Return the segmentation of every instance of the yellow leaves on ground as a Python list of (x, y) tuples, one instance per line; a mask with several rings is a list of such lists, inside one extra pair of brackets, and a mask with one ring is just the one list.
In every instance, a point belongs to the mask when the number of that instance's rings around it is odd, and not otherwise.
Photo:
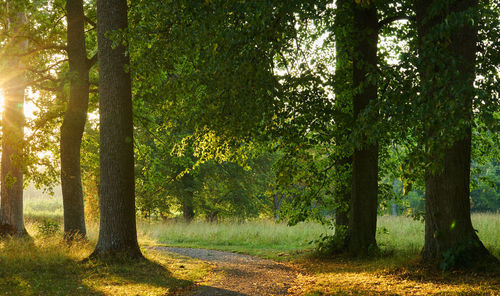
[(316, 261), (312, 262), (308, 261), (301, 264), (303, 272), (299, 274), (294, 285), (289, 291), (291, 295), (437, 295), (498, 295), (500, 288), (500, 279), (486, 275), (456, 274), (446, 274), (439, 273), (435, 274), (409, 267), (411, 270), (400, 268), (396, 269), (389, 267), (379, 259), (372, 262), (330, 262), (324, 263)]

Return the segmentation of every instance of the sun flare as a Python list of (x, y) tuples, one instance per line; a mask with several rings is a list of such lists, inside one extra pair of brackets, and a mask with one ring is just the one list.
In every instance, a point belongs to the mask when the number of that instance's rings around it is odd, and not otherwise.
[[(33, 119), (37, 116), (35, 115), (39, 109), (38, 108), (34, 103), (32, 98), (30, 97), (34, 97), (35, 100), (37, 96), (37, 94), (33, 94), (29, 93), (28, 97), (32, 99), (25, 100), (24, 106), (24, 114), (27, 120)], [(0, 119), (4, 109), (4, 102), (5, 100), (4, 95), (2, 90), (0, 88)]]

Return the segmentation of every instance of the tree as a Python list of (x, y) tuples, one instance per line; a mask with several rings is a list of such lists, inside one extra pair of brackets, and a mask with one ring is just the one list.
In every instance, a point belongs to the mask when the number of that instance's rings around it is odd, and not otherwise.
[(82, 183), (81, 178), (80, 153), (83, 134), (88, 111), (89, 93), (89, 70), (92, 63), (87, 57), (87, 52), (85, 42), (85, 17), (83, 4), (83, 0), (66, 0), (67, 34), (67, 49), (69, 65), (70, 79), (69, 101), (61, 128), (60, 146), (61, 164), (61, 183), (63, 199), (64, 213), (64, 228), (65, 236), (70, 238), (76, 235), (86, 236), (86, 232), (84, 212)]
[(426, 186), (425, 195), (426, 212), (425, 219), (425, 242), (422, 252), (422, 261), (430, 263), (440, 263), (442, 268), (452, 268), (488, 262), (498, 262), (481, 243), (472, 225), (470, 217), (470, 183), (472, 106), (475, 93), (474, 87), (477, 33), (477, 23), (478, 1), (459, 0), (447, 1), (429, 1), (417, 0), (415, 4), (419, 51), (419, 70), (421, 81), (421, 95), (433, 117), (440, 119), (424, 123), (425, 143), (427, 152), (433, 165), (426, 169), (425, 182)]
[(3, 127), (2, 134), (1, 181), (1, 211), (0, 213), (1, 225), (0, 233), (4, 234), (20, 236), (27, 235), (23, 218), (23, 161), (24, 139), (24, 126), (25, 122), (24, 111), (24, 102), (25, 80), (22, 61), (20, 53), (25, 52), (28, 46), (28, 40), (22, 37), (26, 23), (26, 16), (23, 8), (19, 8), (9, 3), (8, 6), (9, 13), (8, 24), (12, 36), (7, 50), (9, 54), (5, 73), (9, 73), (2, 86), (4, 93), (4, 109), (2, 115), (2, 121)]
[(100, 122), (100, 225), (98, 243), (90, 258), (102, 258), (111, 257), (138, 258), (142, 257), (137, 240), (135, 209), (134, 175), (133, 127), (130, 72), (128, 72), (129, 58), (122, 38), (128, 26), (126, 1), (116, 0), (97, 0), (97, 17), (99, 68)]
[(370, 104), (374, 104), (377, 98), (376, 70), (377, 64), (378, 22), (376, 5), (363, 1), (354, 7), (353, 14), (354, 35), (353, 40), (353, 84), (355, 91), (353, 98), (353, 113), (356, 123), (356, 127), (352, 134), (358, 134), (360, 138), (353, 152), (352, 165), (352, 181), (348, 236), (348, 252), (354, 255), (363, 255), (377, 247), (375, 240), (378, 198), (378, 144), (376, 139), (369, 139), (362, 122), (367, 120)]

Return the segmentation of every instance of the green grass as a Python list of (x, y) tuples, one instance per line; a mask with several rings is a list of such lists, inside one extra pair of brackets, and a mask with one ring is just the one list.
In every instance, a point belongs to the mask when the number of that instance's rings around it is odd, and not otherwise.
[(217, 224), (196, 221), (188, 224), (180, 222), (154, 223), (153, 224), (141, 223), (138, 228), (160, 243), (172, 246), (186, 247), (209, 248), (223, 250), (228, 250), (266, 257), (275, 257), (284, 253), (289, 253), (311, 248), (312, 246), (309, 242), (318, 238), (320, 234), (327, 230), (325, 227), (315, 223), (301, 223), (295, 226), (290, 227), (285, 224), (265, 220), (240, 223), (222, 222)]
[(33, 220), (49, 219), (53, 219), (62, 221), (63, 213), (63, 208), (61, 198), (41, 197), (36, 198), (24, 199), (24, 215), (28, 223)]
[[(313, 248), (309, 242), (318, 238), (321, 233), (325, 233), (328, 229), (316, 223), (303, 223), (290, 227), (284, 224), (270, 221), (253, 221), (242, 223), (223, 222), (219, 223), (206, 223), (197, 221), (189, 224), (178, 222), (154, 223), (141, 223), (138, 229), (158, 242), (172, 246), (206, 248), (235, 251), (272, 258), (276, 258), (283, 253), (292, 253)], [(382, 252), (405, 258), (417, 256), (422, 248), (424, 240), (424, 223), (408, 217), (383, 216), (378, 218), (377, 241)], [(483, 243), (495, 256), (500, 257), (500, 214), (472, 214), (473, 226), (478, 230), (478, 234)]]
[[(382, 251), (392, 252), (397, 255), (413, 256), (418, 255), (422, 248), (424, 243), (424, 223), (420, 221), (416, 221), (407, 217), (382, 216), (378, 220), (377, 242)], [(471, 216), (473, 226), (477, 231), (479, 237), (485, 246), (496, 256), (500, 258), (500, 215), (492, 213), (476, 213)]]

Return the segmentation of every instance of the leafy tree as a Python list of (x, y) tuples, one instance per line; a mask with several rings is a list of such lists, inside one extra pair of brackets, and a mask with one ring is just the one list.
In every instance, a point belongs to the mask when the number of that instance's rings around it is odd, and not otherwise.
[(493, 161), (483, 165), (476, 165), (480, 172), (472, 175), (472, 182), (476, 184), (470, 193), (472, 206), (470, 211), (477, 212), (497, 212), (500, 208), (500, 167), (499, 162)]

